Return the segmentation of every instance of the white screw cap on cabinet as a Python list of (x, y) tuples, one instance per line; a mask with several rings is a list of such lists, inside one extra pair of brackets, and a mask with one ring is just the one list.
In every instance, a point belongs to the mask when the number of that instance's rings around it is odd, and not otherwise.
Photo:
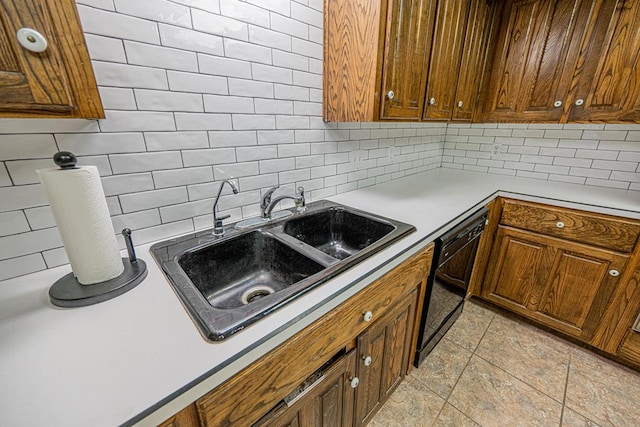
[(47, 39), (43, 35), (37, 31), (33, 29), (29, 28), (22, 28), (17, 31), (17, 36), (18, 40), (22, 47), (30, 51), (37, 53), (43, 52), (47, 49), (48, 45)]

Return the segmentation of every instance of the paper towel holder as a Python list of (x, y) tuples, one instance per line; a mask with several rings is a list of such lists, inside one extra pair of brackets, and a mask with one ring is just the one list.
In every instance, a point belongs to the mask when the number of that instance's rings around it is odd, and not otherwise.
[(57, 280), (49, 290), (49, 295), (51, 303), (56, 306), (66, 308), (88, 306), (109, 300), (118, 296), (132, 289), (144, 280), (147, 275), (147, 267), (145, 262), (141, 259), (137, 259), (131, 237), (131, 230), (127, 228), (122, 230), (128, 253), (128, 258), (121, 258), (125, 269), (119, 276), (109, 280), (89, 285), (80, 284), (72, 272)]

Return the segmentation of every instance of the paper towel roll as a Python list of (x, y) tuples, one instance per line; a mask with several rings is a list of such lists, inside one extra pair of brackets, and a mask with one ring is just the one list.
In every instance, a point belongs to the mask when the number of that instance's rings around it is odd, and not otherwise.
[(47, 194), (55, 221), (74, 274), (80, 284), (89, 285), (115, 278), (123, 272), (124, 266), (118, 249), (117, 242), (97, 168), (93, 165), (69, 169), (60, 169), (56, 168), (37, 170), (38, 174)]

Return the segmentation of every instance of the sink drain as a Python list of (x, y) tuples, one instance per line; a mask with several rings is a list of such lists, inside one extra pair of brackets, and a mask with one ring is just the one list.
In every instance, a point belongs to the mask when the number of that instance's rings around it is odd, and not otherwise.
[(275, 292), (270, 286), (258, 286), (249, 289), (242, 294), (241, 299), (243, 304), (246, 305), (256, 301)]

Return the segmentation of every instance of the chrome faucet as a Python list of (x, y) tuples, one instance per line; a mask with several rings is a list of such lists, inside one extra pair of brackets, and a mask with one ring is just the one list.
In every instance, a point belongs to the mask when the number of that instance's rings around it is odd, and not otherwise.
[(238, 194), (238, 190), (236, 186), (232, 181), (226, 179), (222, 181), (220, 186), (213, 205), (213, 218), (214, 228), (212, 234), (215, 236), (220, 236), (224, 235), (223, 220), (229, 218), (231, 215), (226, 215), (219, 218), (216, 213), (217, 207), (218, 202), (223, 188), (225, 183), (231, 187), (234, 194)]
[(261, 217), (264, 219), (270, 219), (273, 208), (281, 201), (285, 199), (290, 199), (294, 200), (297, 208), (300, 209), (305, 206), (304, 188), (300, 185), (297, 189), (297, 192), (291, 195), (285, 195), (279, 196), (272, 200), (272, 196), (275, 191), (280, 187), (278, 186), (274, 186), (265, 193), (261, 201), (260, 207), (261, 211)]

